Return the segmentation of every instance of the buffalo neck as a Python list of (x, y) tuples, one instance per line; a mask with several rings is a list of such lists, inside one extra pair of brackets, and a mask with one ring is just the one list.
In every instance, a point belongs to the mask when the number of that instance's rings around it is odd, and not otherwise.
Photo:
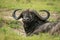
[(35, 30), (37, 26), (42, 25), (42, 23), (45, 23), (39, 20), (38, 21), (34, 21), (26, 23), (24, 23), (25, 27), (26, 28), (24, 28), (27, 33), (31, 33)]

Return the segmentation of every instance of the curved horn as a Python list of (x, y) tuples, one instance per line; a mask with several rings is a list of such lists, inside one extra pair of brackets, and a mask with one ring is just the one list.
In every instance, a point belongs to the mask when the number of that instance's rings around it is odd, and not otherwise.
[(20, 19), (20, 15), (19, 17), (16, 17), (16, 13), (18, 10), (22, 10), (21, 9), (18, 9), (14, 10), (14, 11), (12, 15), (16, 20), (19, 20)]
[(39, 13), (34, 10), (34, 12), (38, 18), (42, 21), (46, 21), (50, 16), (50, 13), (46, 10), (40, 10), (40, 12), (46, 12), (47, 14), (47, 15), (44, 19), (43, 17), (39, 15)]
[(47, 13), (47, 16), (45, 18), (41, 17), (39, 18), (44, 21), (45, 21), (50, 17), (50, 13), (46, 10), (40, 10), (40, 12), (44, 12), (43, 11)]

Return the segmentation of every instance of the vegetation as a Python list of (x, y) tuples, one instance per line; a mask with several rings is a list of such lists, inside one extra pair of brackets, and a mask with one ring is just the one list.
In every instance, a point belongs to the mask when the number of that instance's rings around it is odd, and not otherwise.
[(5, 26), (1, 28), (0, 29), (0, 40), (60, 40), (60, 35), (53, 35), (53, 36), (46, 33), (44, 34), (45, 33), (40, 33), (40, 35), (29, 36), (27, 37), (19, 35), (13, 31), (10, 27)]
[(23, 9), (30, 8), (38, 10), (43, 9), (52, 10), (59, 11), (60, 9), (60, 0), (0, 0), (0, 8), (4, 8), (17, 9), (18, 8)]
[[(47, 33), (40, 33), (40, 35), (28, 36), (29, 37), (18, 35), (17, 32), (16, 32), (12, 29), (18, 29), (22, 27), (20, 23), (18, 22), (20, 21), (12, 20), (7, 20), (2, 18), (2, 15), (5, 15), (1, 13), (3, 12), (0, 11), (0, 40), (60, 40), (60, 35), (50, 35)], [(29, 8), (38, 10), (45, 9), (51, 11), (55, 11), (59, 12), (60, 15), (60, 0), (0, 0), (0, 9), (5, 9), (3, 8), (10, 9), (25, 9)], [(50, 21), (57, 21), (54, 19), (52, 17)]]

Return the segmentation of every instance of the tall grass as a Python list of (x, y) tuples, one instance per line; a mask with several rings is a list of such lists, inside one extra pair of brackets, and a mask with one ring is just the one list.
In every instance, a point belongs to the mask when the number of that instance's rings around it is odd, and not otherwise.
[(29, 37), (18, 35), (13, 31), (15, 30), (13, 30), (9, 27), (3, 27), (1, 28), (0, 29), (0, 40), (60, 40), (60, 36), (58, 35), (59, 36), (55, 35), (53, 36), (46, 33), (45, 34), (41, 33), (40, 34), (40, 35), (28, 36)]
[[(15, 21), (15, 20), (5, 20), (6, 19), (0, 18), (0, 40), (60, 40), (60, 35), (49, 35), (48, 33), (40, 33), (40, 35), (28, 36), (27, 38), (26, 36), (22, 36), (17, 34), (16, 32), (12, 29), (15, 28), (17, 29), (21, 27), (21, 24), (19, 23), (19, 21)], [(60, 0), (30, 0), (30, 1), (26, 1), (26, 0), (0, 0), (0, 8), (4, 9), (3, 8), (8, 8), (8, 9), (18, 9), (19, 8), (19, 9), (27, 9), (28, 8), (39, 10), (41, 9), (51, 10), (51, 11), (60, 11)], [(52, 19), (52, 22), (54, 19)], [(1, 13), (0, 13), (1, 14)], [(1, 16), (1, 15), (0, 15)]]
[(30, 0), (30, 2), (27, 2), (27, 0), (1, 0), (0, 3), (0, 8), (8, 8), (15, 9), (19, 8), (23, 9), (30, 8), (38, 10), (42, 9), (53, 10), (59, 11), (60, 9), (60, 1), (58, 0)]
[(4, 23), (5, 24), (1, 27), (0, 28), (0, 40), (60, 40), (60, 35), (50, 35), (47, 33), (40, 33), (39, 35), (27, 36), (22, 35), (24, 36), (21, 35), (17, 35), (19, 34), (12, 29), (16, 28), (16, 29), (20, 28), (19, 22), (18, 21), (10, 20), (5, 20), (2, 18), (0, 18), (0, 23)]

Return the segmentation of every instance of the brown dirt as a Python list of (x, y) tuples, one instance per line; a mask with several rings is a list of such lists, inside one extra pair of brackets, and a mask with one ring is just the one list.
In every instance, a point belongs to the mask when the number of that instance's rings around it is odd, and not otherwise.
[[(15, 20), (12, 16), (12, 14), (14, 10), (10, 9), (0, 9), (0, 17), (1, 17), (6, 20)], [(23, 28), (18, 28), (20, 29), (11, 29), (19, 35), (26, 35)], [(22, 21), (22, 19), (18, 20), (21, 24), (23, 24)], [(18, 13), (20, 12), (16, 12)], [(20, 14), (16, 14), (18, 15)]]

